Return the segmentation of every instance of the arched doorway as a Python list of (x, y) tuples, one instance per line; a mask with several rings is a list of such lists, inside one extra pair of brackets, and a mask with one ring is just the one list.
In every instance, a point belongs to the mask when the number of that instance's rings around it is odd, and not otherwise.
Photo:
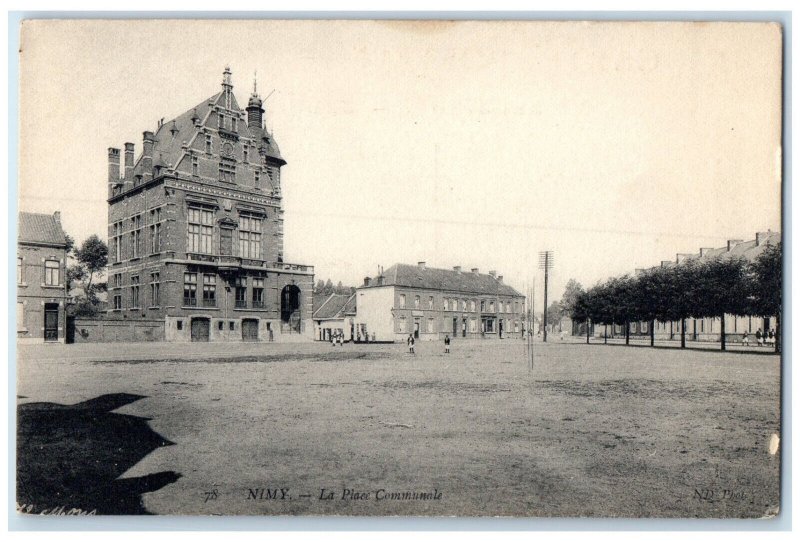
[(301, 329), (300, 290), (298, 286), (291, 284), (284, 287), (281, 293), (281, 317), (283, 330), (290, 332), (295, 332), (300, 333)]

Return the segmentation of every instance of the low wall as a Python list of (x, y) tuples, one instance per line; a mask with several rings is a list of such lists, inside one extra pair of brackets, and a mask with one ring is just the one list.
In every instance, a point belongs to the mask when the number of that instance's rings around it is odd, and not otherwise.
[(140, 342), (163, 341), (165, 337), (165, 324), (163, 320), (122, 320), (70, 318), (68, 324), (71, 328), (67, 336), (75, 343), (116, 342)]

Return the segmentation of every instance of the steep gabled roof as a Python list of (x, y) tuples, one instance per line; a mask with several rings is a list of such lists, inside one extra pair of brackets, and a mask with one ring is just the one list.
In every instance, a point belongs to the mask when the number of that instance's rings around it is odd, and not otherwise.
[(330, 319), (343, 318), (347, 316), (355, 315), (356, 305), (355, 294), (348, 295), (346, 294), (331, 294), (314, 312), (312, 319)]
[[(426, 289), (449, 291), (468, 294), (522, 296), (519, 292), (490, 275), (478, 273), (426, 267), (399, 263), (392, 266), (385, 271), (383, 277), (383, 285), (390, 285)], [(370, 280), (370, 286), (362, 286), (362, 288), (376, 287), (380, 285), (379, 276)]]
[(65, 234), (62, 228), (60, 221), (55, 215), (24, 212), (19, 212), (18, 242), (23, 242), (44, 244), (60, 246), (66, 246)]

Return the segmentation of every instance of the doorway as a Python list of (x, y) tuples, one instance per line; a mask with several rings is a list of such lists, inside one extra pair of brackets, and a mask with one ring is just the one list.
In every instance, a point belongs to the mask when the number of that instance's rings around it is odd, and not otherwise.
[(210, 320), (207, 318), (193, 318), (191, 321), (191, 342), (208, 342), (210, 333)]
[(258, 341), (258, 320), (254, 319), (242, 319), (242, 341)]
[(462, 337), (464, 337), (464, 339), (467, 335), (467, 320), (468, 319), (464, 318), (462, 320)]
[(58, 304), (54, 303), (46, 303), (44, 310), (44, 341), (58, 341), (58, 322), (59, 318), (58, 313)]
[(415, 339), (419, 339), (420, 329), (420, 323), (419, 319), (415, 319), (414, 324), (414, 330), (413, 334)]
[(300, 290), (298, 286), (291, 284), (284, 287), (281, 294), (281, 319), (283, 323), (283, 330), (290, 332), (295, 332), (299, 333), (301, 329), (300, 298)]

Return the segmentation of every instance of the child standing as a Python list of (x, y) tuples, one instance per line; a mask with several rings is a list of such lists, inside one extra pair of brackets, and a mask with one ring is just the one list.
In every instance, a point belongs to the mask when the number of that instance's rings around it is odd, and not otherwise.
[(444, 340), (445, 348), (445, 353), (448, 354), (450, 353), (450, 339), (449, 335), (446, 335)]

